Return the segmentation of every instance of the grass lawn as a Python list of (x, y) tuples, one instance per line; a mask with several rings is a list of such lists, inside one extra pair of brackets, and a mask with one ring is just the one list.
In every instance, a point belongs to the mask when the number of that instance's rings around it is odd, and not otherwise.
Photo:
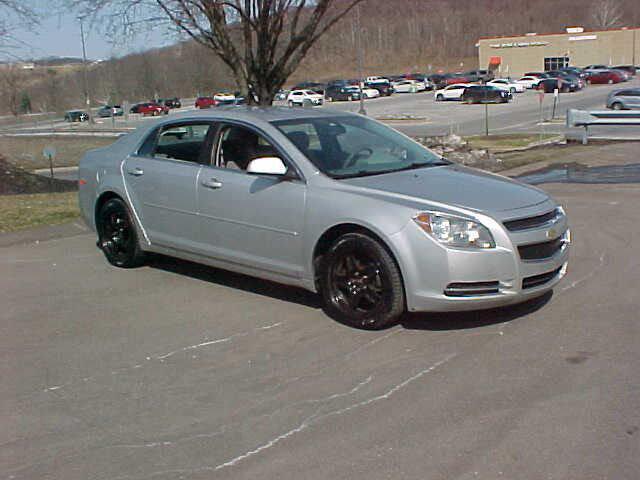
[(9, 232), (31, 227), (64, 223), (73, 220), (79, 216), (77, 192), (65, 192), (61, 193), (48, 193), (17, 195), (0, 195), (0, 233)]
[(535, 142), (544, 141), (559, 137), (558, 135), (550, 134), (538, 135), (540, 134), (510, 134), (508, 135), (491, 135), (487, 136), (481, 135), (466, 137), (465, 138), (471, 148), (476, 149), (486, 149), (495, 152), (503, 151), (526, 147)]
[(28, 171), (49, 167), (49, 161), (43, 157), (42, 152), (45, 147), (53, 147), (57, 150), (54, 160), (54, 167), (76, 166), (83, 155), (88, 150), (108, 145), (114, 142), (117, 138), (111, 137), (83, 136), (49, 136), (22, 136), (18, 137), (8, 136), (0, 136), (0, 154), (16, 165)]

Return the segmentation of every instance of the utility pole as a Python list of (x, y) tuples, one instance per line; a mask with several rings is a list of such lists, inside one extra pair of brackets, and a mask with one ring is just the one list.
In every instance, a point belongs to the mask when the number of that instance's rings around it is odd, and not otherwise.
[(83, 70), (84, 92), (86, 106), (89, 117), (90, 123), (94, 123), (94, 119), (91, 110), (91, 102), (90, 98), (88, 76), (87, 69), (87, 65), (86, 48), (84, 30), (83, 23), (84, 19), (83, 17), (79, 17), (82, 48), (83, 60)]
[(356, 7), (356, 19), (357, 37), (356, 50), (357, 48), (358, 61), (359, 83), (360, 97), (359, 101), (360, 103), (360, 107), (358, 113), (363, 115), (367, 115), (364, 103), (364, 95), (363, 90), (364, 86), (363, 69), (363, 60), (362, 35), (362, 31), (360, 23), (360, 3)]

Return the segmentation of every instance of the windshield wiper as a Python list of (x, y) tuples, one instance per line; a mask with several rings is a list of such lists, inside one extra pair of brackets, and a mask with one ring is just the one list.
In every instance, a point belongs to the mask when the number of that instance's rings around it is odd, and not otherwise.
[(439, 160), (430, 162), (414, 162), (403, 167), (391, 169), (373, 171), (365, 170), (361, 170), (357, 172), (346, 174), (337, 174), (331, 176), (336, 179), (340, 179), (353, 178), (377, 175), (417, 169), (431, 167), (450, 165), (452, 163), (441, 157)]

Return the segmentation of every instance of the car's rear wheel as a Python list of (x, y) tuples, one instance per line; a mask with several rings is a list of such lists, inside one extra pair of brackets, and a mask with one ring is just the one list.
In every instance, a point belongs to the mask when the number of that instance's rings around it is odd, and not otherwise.
[(288, 105), (291, 109), (294, 105), (294, 102), (290, 100), (288, 103)]
[(144, 252), (140, 247), (137, 234), (128, 207), (120, 198), (112, 198), (101, 207), (97, 215), (98, 246), (103, 252), (108, 262), (115, 266), (123, 268), (132, 268), (144, 264)]
[(612, 108), (615, 110), (621, 110), (623, 109), (623, 105), (619, 102), (615, 102), (614, 104), (613, 102)]
[(399, 268), (389, 252), (381, 243), (366, 234), (349, 232), (336, 240), (325, 255), (321, 265), (320, 284), (325, 307), (329, 315), (353, 327), (365, 329), (379, 329), (392, 325), (404, 311), (405, 307), (403, 282)]

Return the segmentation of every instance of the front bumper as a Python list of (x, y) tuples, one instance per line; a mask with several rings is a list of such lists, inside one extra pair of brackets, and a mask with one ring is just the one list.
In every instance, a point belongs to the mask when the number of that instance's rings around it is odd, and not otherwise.
[[(408, 311), (448, 311), (479, 310), (519, 303), (542, 295), (553, 288), (566, 275), (570, 246), (570, 233), (564, 216), (557, 222), (542, 229), (514, 233), (502, 228), (502, 235), (495, 235), (495, 228), (500, 224), (496, 221), (491, 230), (496, 238), (496, 248), (484, 250), (470, 250), (446, 248), (432, 239), (416, 225), (410, 224), (393, 236), (405, 284)], [(562, 240), (562, 246), (549, 257), (538, 260), (522, 260), (517, 246), (549, 240), (548, 232), (554, 232), (557, 240)]]

